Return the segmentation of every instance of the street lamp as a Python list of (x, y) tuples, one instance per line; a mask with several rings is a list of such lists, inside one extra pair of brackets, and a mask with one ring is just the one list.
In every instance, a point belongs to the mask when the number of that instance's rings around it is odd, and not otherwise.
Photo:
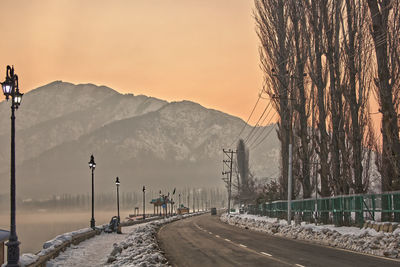
[[(160, 205), (161, 203), (162, 197), (162, 193), (160, 189), (159, 193)], [(163, 206), (161, 204), (160, 207), (159, 215), (161, 218), (162, 210)]]
[(120, 217), (119, 202), (119, 188), (120, 184), (119, 177), (116, 177), (116, 182), (115, 180), (117, 191), (117, 203), (118, 219), (118, 225), (120, 222)]
[(143, 192), (143, 221), (145, 218), (145, 190), (146, 190), (144, 185), (142, 190)]
[(168, 203), (170, 200), (170, 193), (169, 191), (165, 201), (166, 213), (166, 217), (168, 217)]
[(16, 232), (16, 192), (15, 169), (15, 111), (21, 103), (23, 94), (19, 90), (18, 78), (17, 74), (14, 74), (14, 67), (7, 66), (6, 71), (6, 78), (2, 85), (3, 92), (5, 96), (7, 101), (11, 97), (12, 101), (11, 102), (11, 173), (10, 200), (11, 208), (10, 233), (9, 240), (6, 245), (7, 245), (7, 267), (19, 266), (19, 243), (18, 238)]
[(95, 227), (94, 210), (94, 172), (96, 165), (95, 160), (94, 162), (94, 157), (95, 156), (91, 155), (90, 160), (88, 164), (89, 164), (89, 168), (91, 169), (92, 177), (92, 215), (90, 223), (90, 226), (93, 230)]

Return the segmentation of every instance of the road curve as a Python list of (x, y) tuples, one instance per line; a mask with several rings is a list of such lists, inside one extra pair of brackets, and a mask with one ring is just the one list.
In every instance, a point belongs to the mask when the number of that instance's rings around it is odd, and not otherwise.
[(290, 266), (303, 267), (320, 266), (327, 267), (334, 266), (347, 267), (361, 266), (365, 267), (369, 266), (374, 267), (383, 266), (387, 267), (394, 266), (400, 266), (400, 261), (362, 254), (308, 243), (301, 241), (277, 237), (254, 231), (239, 228), (221, 222), (218, 216), (206, 215), (192, 217), (184, 220), (180, 220), (164, 226), (158, 231), (158, 240), (170, 263), (174, 266), (269, 266)]

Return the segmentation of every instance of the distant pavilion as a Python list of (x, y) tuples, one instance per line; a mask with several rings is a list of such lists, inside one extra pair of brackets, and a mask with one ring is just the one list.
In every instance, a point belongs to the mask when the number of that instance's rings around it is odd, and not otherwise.
[(156, 215), (167, 215), (168, 211), (168, 204), (173, 204), (169, 198), (165, 196), (161, 196), (161, 197), (154, 199), (151, 200), (150, 204), (153, 204), (153, 214)]

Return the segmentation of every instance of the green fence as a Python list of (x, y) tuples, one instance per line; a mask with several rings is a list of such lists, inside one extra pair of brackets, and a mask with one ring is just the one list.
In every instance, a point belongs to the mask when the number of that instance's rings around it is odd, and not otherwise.
[[(294, 214), (299, 215), (303, 221), (325, 223), (333, 223), (336, 225), (354, 225), (352, 224), (362, 225), (366, 219), (380, 221), (393, 221), (400, 222), (400, 191), (379, 194), (345, 195), (326, 198), (295, 200), (291, 201), (292, 218)], [(257, 205), (249, 205), (248, 209), (248, 213), (258, 215), (279, 218), (287, 218), (287, 201), (276, 201)]]

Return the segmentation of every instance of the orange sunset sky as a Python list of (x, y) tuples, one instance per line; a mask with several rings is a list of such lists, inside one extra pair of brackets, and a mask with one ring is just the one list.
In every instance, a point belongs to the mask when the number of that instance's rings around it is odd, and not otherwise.
[[(242, 118), (247, 119), (258, 97), (263, 82), (262, 73), (259, 67), (258, 40), (253, 16), (254, 0), (39, 0), (1, 0), (0, 31), (1, 35), (0, 50), (0, 78), (5, 75), (6, 64), (14, 65), (19, 78), (21, 90), (25, 92), (56, 80), (61, 80), (74, 83), (91, 83), (108, 86), (122, 93), (142, 94), (171, 101), (190, 100), (209, 108), (217, 109)], [(249, 123), (254, 125), (267, 104), (267, 100), (261, 100)], [(373, 118), (379, 134), (380, 114), (373, 114)], [(377, 112), (376, 100), (372, 100), (371, 113)]]
[[(258, 42), (253, 15), (254, 0), (62, 0), (2, 0), (0, 22), (1, 27), (0, 58), (0, 77), (5, 76), (5, 68), (7, 64), (14, 65), (20, 80), (20, 88), (25, 92), (55, 80), (61, 80), (74, 83), (91, 83), (108, 86), (123, 93), (143, 94), (171, 101), (190, 100), (211, 108), (217, 109), (246, 119), (255, 103), (262, 85), (262, 73), (259, 67)], [(267, 103), (264, 101), (259, 107), (263, 109)]]

